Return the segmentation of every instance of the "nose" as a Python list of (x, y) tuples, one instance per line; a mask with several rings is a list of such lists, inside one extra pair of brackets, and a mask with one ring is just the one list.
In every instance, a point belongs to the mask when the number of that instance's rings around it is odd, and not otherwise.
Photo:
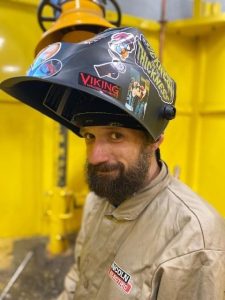
[(106, 143), (102, 142), (95, 141), (92, 145), (88, 146), (87, 147), (87, 156), (88, 162), (94, 165), (96, 165), (100, 163), (106, 162), (109, 160), (110, 154), (110, 149), (108, 145)]

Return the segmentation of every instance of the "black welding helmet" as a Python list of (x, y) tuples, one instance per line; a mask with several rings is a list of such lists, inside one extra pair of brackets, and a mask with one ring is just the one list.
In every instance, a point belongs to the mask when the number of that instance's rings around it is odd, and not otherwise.
[(58, 42), (50, 45), (39, 53), (25, 76), (11, 78), (2, 82), (0, 86), (5, 92), (38, 110), (44, 114), (59, 122), (79, 135), (80, 126), (106, 125), (146, 129), (155, 141), (167, 126), (169, 120), (175, 118), (175, 83), (163, 68), (151, 47), (141, 32), (134, 28), (128, 27), (124, 28), (109, 29), (88, 40), (78, 43), (70, 43)]

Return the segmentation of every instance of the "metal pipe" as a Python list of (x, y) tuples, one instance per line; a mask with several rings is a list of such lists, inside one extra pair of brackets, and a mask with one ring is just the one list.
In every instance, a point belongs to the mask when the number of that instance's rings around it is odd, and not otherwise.
[(161, 27), (160, 25), (159, 42), (159, 58), (162, 63), (163, 60), (163, 52), (165, 41), (165, 33), (167, 20), (166, 19), (166, 12), (167, 0), (161, 0), (161, 17), (159, 23), (160, 21)]
[(68, 219), (63, 217), (65, 216), (71, 219), (73, 211), (73, 207), (68, 205), (70, 202), (71, 197), (68, 196), (67, 185), (67, 164), (68, 132), (67, 128), (60, 124), (57, 127), (57, 133), (56, 131), (57, 141), (56, 161), (55, 184), (56, 186), (49, 195), (50, 197), (50, 207), (47, 213), (50, 219), (49, 234), (49, 242), (47, 246), (48, 250), (53, 254), (58, 254), (64, 251), (68, 248), (68, 242), (65, 237), (67, 233), (66, 230), (66, 219)]
[(22, 272), (25, 268), (28, 263), (33, 255), (33, 252), (31, 251), (29, 251), (26, 255), (25, 257), (17, 269), (2, 292), (0, 296), (0, 300), (3, 300), (7, 295), (7, 294), (10, 290)]
[(59, 187), (64, 187), (66, 186), (67, 176), (67, 158), (68, 138), (68, 130), (63, 125), (59, 125), (59, 135), (58, 148), (57, 167), (57, 172), (56, 177), (57, 175), (56, 184)]
[(202, 2), (204, 1), (200, 0), (194, 0), (193, 7), (193, 17), (196, 18), (200, 17), (202, 13)]

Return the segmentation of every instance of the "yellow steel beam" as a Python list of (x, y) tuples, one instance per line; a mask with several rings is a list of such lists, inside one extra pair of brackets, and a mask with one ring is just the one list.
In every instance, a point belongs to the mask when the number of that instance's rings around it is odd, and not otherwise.
[(200, 0), (194, 0), (193, 11), (193, 17), (197, 18), (201, 16), (202, 8), (202, 2), (204, 1)]

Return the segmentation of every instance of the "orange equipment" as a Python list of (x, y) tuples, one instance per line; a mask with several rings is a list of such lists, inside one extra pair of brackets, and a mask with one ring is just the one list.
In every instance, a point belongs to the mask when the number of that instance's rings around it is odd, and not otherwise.
[[(121, 21), (121, 14), (120, 9), (115, 0), (110, 0), (114, 6), (117, 12), (117, 20), (111, 23), (105, 19), (105, 7), (106, 1), (102, 0), (69, 0), (65, 1), (59, 0), (42, 0), (39, 5), (38, 10), (38, 21), (42, 29), (45, 33), (36, 48), (36, 54), (42, 49), (48, 45), (56, 41), (77, 42), (90, 38), (97, 33), (114, 26), (119, 26)], [(46, 31), (45, 24), (46, 22), (51, 23), (50, 28)], [(46, 9), (51, 7), (51, 14), (54, 15), (50, 17), (45, 15), (50, 12)]]

